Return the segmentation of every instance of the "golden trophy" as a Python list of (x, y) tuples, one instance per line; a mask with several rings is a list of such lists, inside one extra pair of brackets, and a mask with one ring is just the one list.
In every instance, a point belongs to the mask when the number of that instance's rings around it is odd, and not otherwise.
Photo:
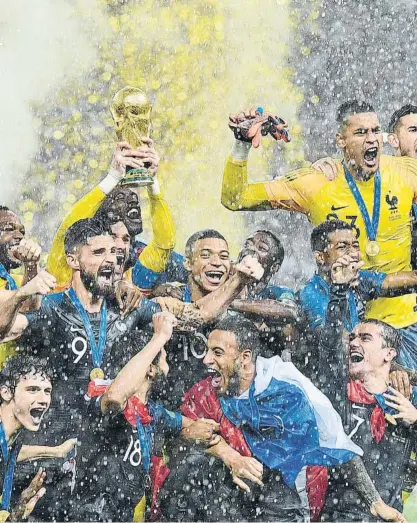
[[(152, 105), (146, 94), (141, 90), (137, 88), (127, 86), (117, 92), (113, 98), (110, 109), (115, 123), (117, 137), (119, 141), (127, 141), (134, 149), (144, 144), (142, 138), (148, 138), (150, 134)], [(146, 167), (140, 168), (126, 167), (126, 175), (120, 185), (146, 186), (153, 184), (153, 178), (149, 175)]]

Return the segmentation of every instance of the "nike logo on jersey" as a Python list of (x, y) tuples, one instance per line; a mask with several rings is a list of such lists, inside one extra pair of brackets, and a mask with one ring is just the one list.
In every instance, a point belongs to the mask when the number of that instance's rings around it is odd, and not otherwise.
[(331, 210), (333, 211), (337, 211), (348, 207), (348, 205), (344, 206), (337, 207), (333, 205), (332, 204)]
[(76, 327), (72, 325), (70, 327), (70, 331), (73, 332), (84, 332), (84, 328), (80, 327)]

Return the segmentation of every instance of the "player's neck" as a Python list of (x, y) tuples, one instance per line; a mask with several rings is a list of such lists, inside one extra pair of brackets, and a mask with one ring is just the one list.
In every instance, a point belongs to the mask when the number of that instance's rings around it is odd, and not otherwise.
[(73, 274), (72, 286), (76, 294), (84, 308), (88, 312), (93, 313), (100, 312), (101, 306), (103, 301), (102, 297), (95, 298), (85, 287), (80, 277), (79, 272)]
[(10, 441), (12, 437), (18, 433), (22, 428), (22, 426), (18, 419), (15, 416), (13, 412), (13, 407), (10, 401), (9, 403), (2, 403), (0, 406), (0, 419), (3, 424), (4, 431), (6, 436), (6, 441)]
[(349, 172), (356, 181), (365, 181), (370, 180), (373, 176), (374, 178), (375, 173), (372, 173), (366, 172), (361, 168), (356, 167), (352, 162), (350, 159), (345, 156), (344, 158), (344, 162)]
[(188, 279), (188, 284), (190, 291), (192, 303), (202, 298), (208, 294), (209, 294), (209, 292), (202, 288), (193, 280), (192, 276), (191, 275)]
[(255, 373), (256, 369), (255, 363), (252, 361), (248, 365), (247, 369), (243, 369), (240, 377), (239, 384), (239, 392), (238, 390), (239, 395), (248, 390), (252, 383), (255, 377)]
[(372, 394), (380, 394), (384, 393), (387, 389), (389, 384), (389, 369), (384, 367), (383, 368), (368, 372), (362, 377), (361, 381), (366, 391)]
[(146, 405), (148, 401), (150, 392), (152, 387), (152, 383), (149, 379), (145, 379), (142, 383), (141, 386), (135, 394), (135, 395), (142, 403)]
[(330, 286), (332, 283), (331, 274), (331, 270), (329, 269), (327, 270), (321, 266), (318, 266), (317, 272), (318, 276), (322, 278), (325, 282), (326, 284)]

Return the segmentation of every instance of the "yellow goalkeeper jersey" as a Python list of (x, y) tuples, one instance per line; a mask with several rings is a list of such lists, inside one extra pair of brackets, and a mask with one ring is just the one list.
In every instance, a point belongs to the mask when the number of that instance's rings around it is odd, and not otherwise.
[[(150, 200), (150, 208), (153, 236), (149, 244), (144, 248), (139, 257), (141, 264), (148, 269), (157, 273), (164, 271), (170, 255), (175, 245), (176, 234), (172, 216), (166, 202), (161, 194), (154, 195), (149, 188), (148, 193)], [(75, 204), (63, 221), (55, 235), (47, 261), (46, 270), (55, 276), (57, 280), (57, 288), (62, 290), (70, 285), (72, 275), (71, 270), (67, 264), (64, 247), (64, 241), (65, 235), (70, 226), (78, 220), (93, 217), (107, 195), (97, 186)]]
[[(14, 342), (9, 342), (5, 343), (0, 343), (0, 369), (3, 367), (7, 359), (12, 356), (16, 354), (16, 347)], [(12, 272), (11, 275), (19, 288), (22, 284), (23, 278), (22, 274), (18, 273), (16, 274)], [(0, 279), (0, 291), (6, 289), (7, 281), (1, 278)]]
[[(330, 181), (320, 172), (311, 168), (300, 169), (269, 182), (249, 184), (247, 180), (247, 161), (236, 161), (229, 157), (225, 167), (222, 191), (222, 204), (232, 210), (262, 210), (278, 208), (305, 213), (313, 225), (317, 225), (328, 219), (341, 219), (351, 224), (357, 232), (365, 269), (391, 273), (411, 270), (410, 262), (411, 252), (411, 211), (413, 202), (417, 196), (417, 160), (405, 157), (400, 158), (382, 155), (380, 162), (381, 184), (381, 196), (380, 217), (377, 240), (382, 250), (376, 257), (369, 257), (364, 250), (368, 241), (364, 220), (345, 178), (342, 163), (337, 161), (338, 175), (334, 181)], [(367, 303), (366, 317), (383, 320), (397, 328), (403, 328), (417, 322), (417, 294), (410, 294), (393, 298), (381, 298)], [(374, 195), (374, 178), (367, 181), (355, 181), (365, 203), (369, 215), (372, 216)]]

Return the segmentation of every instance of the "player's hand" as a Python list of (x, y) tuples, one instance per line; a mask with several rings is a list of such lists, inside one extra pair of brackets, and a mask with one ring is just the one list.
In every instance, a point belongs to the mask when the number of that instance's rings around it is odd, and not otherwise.
[(386, 521), (396, 521), (402, 523), (408, 523), (407, 519), (397, 510), (393, 508), (388, 505), (380, 498), (377, 502), (373, 502), (370, 508), (370, 512), (376, 517), (378, 517)]
[(156, 176), (158, 169), (160, 161), (160, 156), (154, 147), (154, 143), (152, 139), (148, 138), (143, 138), (142, 140), (144, 144), (135, 150), (139, 153), (138, 158), (140, 158), (143, 164), (143, 167), (146, 167), (148, 172), (152, 176)]
[(35, 242), (31, 240), (27, 239), (22, 239), (19, 244), (11, 249), (11, 253), (12, 257), (21, 262), (25, 264), (38, 264), (42, 250), (40, 246)]
[(337, 176), (337, 167), (336, 163), (334, 159), (330, 157), (326, 157), (318, 160), (312, 164), (312, 168), (317, 170), (323, 173), (329, 181), (333, 181)]
[(209, 419), (202, 418), (195, 421), (190, 425), (182, 429), (181, 435), (186, 439), (193, 440), (197, 442), (202, 442), (210, 446), (215, 445), (220, 442), (221, 438), (217, 433), (220, 429), (219, 424), (213, 420)]
[(159, 304), (162, 310), (170, 313), (178, 319), (183, 315), (186, 304), (182, 301), (178, 299), (171, 297), (158, 297), (151, 300)]
[(393, 418), (398, 419), (402, 419), (405, 423), (410, 425), (416, 423), (417, 419), (417, 409), (413, 405), (410, 400), (406, 398), (403, 394), (393, 388), (394, 387), (389, 386), (388, 389), (392, 394), (384, 393), (385, 403), (390, 407), (395, 409), (399, 412), (393, 415)]
[(126, 172), (126, 167), (141, 168), (143, 167), (143, 161), (137, 157), (141, 155), (127, 142), (122, 141), (117, 143), (111, 162), (110, 167), (118, 172), (121, 180), (125, 176)]
[(246, 277), (257, 281), (261, 280), (264, 274), (264, 269), (257, 259), (247, 254), (238, 264), (234, 265), (234, 269)]
[(55, 457), (59, 458), (66, 459), (67, 457), (72, 451), (76, 446), (78, 441), (77, 438), (73, 438), (67, 440), (60, 445), (56, 447), (57, 452), (57, 456)]
[(233, 482), (245, 491), (250, 492), (250, 488), (244, 480), (249, 480), (261, 486), (263, 486), (262, 480), (263, 466), (259, 461), (252, 457), (242, 456), (237, 452), (233, 451), (225, 462), (226, 466), (231, 470)]
[(161, 284), (152, 289), (151, 295), (155, 297), (171, 297), (179, 300), (183, 300), (183, 286), (174, 285), (167, 283)]
[(360, 268), (364, 265), (364, 261), (358, 261), (358, 259), (346, 254), (338, 258), (331, 268), (331, 274), (332, 282), (338, 284), (348, 284), (352, 287), (357, 286), (358, 282), (359, 272)]
[(47, 474), (40, 468), (38, 472), (31, 482), (28, 488), (23, 491), (20, 497), (17, 507), (12, 512), (9, 518), (10, 521), (20, 521), (28, 517), (32, 512), (35, 507), (38, 500), (45, 494), (46, 490), (42, 485)]
[(248, 108), (243, 111), (229, 116), (229, 128), (234, 132), (235, 139), (251, 143), (254, 148), (259, 147), (262, 136), (269, 134), (276, 140), (282, 140), (286, 142), (290, 141), (287, 123), (282, 119), (264, 111), (260, 108)]
[(37, 274), (37, 275), (18, 290), (19, 295), (26, 297), (26, 296), (41, 295), (45, 295), (52, 291), (57, 285), (56, 278), (45, 270), (43, 270)]
[(171, 339), (173, 330), (177, 323), (175, 316), (169, 312), (163, 311), (153, 315), (152, 319), (154, 330), (154, 334), (155, 336), (163, 338), (166, 342)]
[(136, 308), (139, 307), (143, 297), (142, 293), (138, 287), (125, 280), (120, 280), (115, 283), (114, 287), (115, 291), (115, 297), (120, 309), (122, 318), (126, 316)]
[(398, 391), (407, 398), (409, 398), (411, 394), (411, 386), (408, 373), (406, 371), (398, 370), (394, 370), (389, 374), (389, 379), (392, 384), (393, 388)]

